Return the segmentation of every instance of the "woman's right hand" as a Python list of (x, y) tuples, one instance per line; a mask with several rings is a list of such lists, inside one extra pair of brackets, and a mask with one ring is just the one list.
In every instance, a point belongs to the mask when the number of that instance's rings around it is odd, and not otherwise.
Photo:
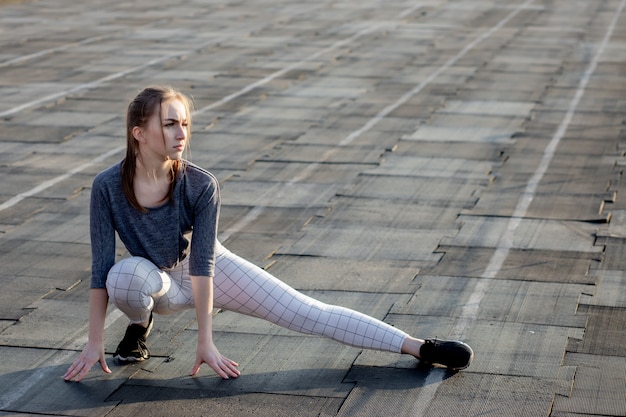
[(75, 380), (77, 383), (85, 377), (96, 362), (99, 362), (103, 371), (107, 373), (111, 373), (106, 361), (103, 343), (97, 344), (92, 344), (89, 341), (79, 356), (73, 363), (64, 375), (64, 381), (70, 381)]

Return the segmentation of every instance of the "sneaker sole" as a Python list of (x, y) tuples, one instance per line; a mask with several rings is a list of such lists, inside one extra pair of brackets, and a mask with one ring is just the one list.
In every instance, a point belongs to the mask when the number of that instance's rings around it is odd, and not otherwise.
[(114, 356), (114, 358), (120, 361), (130, 363), (133, 362), (141, 362), (146, 360), (148, 358), (144, 358), (130, 357), (123, 357), (119, 355)]

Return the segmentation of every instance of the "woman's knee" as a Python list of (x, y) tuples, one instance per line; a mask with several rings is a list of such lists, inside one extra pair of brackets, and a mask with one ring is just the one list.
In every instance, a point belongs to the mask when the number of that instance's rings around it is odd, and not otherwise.
[(107, 282), (107, 289), (110, 297), (114, 297), (115, 293), (126, 293), (130, 291), (142, 293), (146, 295), (154, 295), (168, 290), (163, 287), (168, 284), (164, 278), (165, 273), (154, 264), (145, 258), (139, 257), (130, 257), (121, 260), (112, 267), (108, 273)]

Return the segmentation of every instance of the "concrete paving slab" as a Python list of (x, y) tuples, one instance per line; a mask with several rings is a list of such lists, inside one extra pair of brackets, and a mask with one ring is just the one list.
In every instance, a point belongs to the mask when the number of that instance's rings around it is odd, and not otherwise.
[[(64, 288), (74, 285), (75, 282), (88, 273), (87, 269), (90, 265), (91, 250), (89, 246), (83, 243), (18, 240), (5, 239), (2, 243), (3, 252), (0, 256), (0, 260), (5, 266), (2, 273), (13, 277), (47, 277), (57, 279), (65, 278), (67, 280)], [(67, 252), (72, 253), (72, 257), (67, 257)]]
[[(151, 413), (157, 411), (164, 415), (205, 415), (210, 412), (219, 415), (226, 415), (245, 410), (254, 410), (254, 415), (261, 417), (289, 417), (294, 415), (315, 417), (335, 415), (344, 399), (332, 398), (258, 393), (249, 392), (241, 393), (216, 392), (199, 389), (181, 389), (173, 390), (168, 387), (138, 386), (125, 386), (111, 396), (112, 400), (122, 400), (124, 401), (107, 415), (112, 416), (143, 415), (149, 408)], [(159, 397), (159, 403), (155, 404), (154, 396)]]
[[(614, 198), (612, 193), (593, 194), (587, 195), (547, 194), (537, 193), (528, 210), (527, 217), (531, 218), (601, 223), (609, 221), (610, 213), (605, 211), (605, 202)], [(482, 194), (475, 207), (463, 213), (470, 215), (508, 216), (512, 215), (519, 201), (519, 192), (500, 191), (497, 195), (489, 193)]]
[(337, 225), (346, 224), (367, 226), (371, 225), (415, 230), (418, 235), (422, 229), (446, 229), (455, 221), (458, 214), (458, 209), (449, 210), (439, 207), (429, 207), (410, 200), (404, 201), (392, 201), (381, 204), (377, 199), (365, 200), (355, 197), (348, 197), (338, 196), (332, 199), (332, 205), (326, 213), (321, 213), (311, 220), (311, 224), (333, 224)]
[[(22, 200), (20, 206), (14, 205), (0, 212), (0, 229), (3, 233), (7, 233), (12, 230), (13, 230), (19, 225), (27, 221), (33, 213), (37, 213), (41, 208), (41, 206), (50, 202), (46, 199), (31, 198), (31, 199)], [(11, 200), (10, 199), (6, 198), (3, 203), (4, 204)]]
[(413, 230), (405, 230), (396, 228), (370, 227), (364, 230), (361, 226), (332, 226), (309, 225), (305, 227), (306, 234), (289, 247), (283, 247), (278, 253), (283, 254), (305, 256), (318, 256), (336, 258), (353, 258), (367, 260), (402, 260), (435, 262), (441, 257), (433, 252), (443, 233), (451, 235), (456, 234), (456, 229), (417, 232)]
[(91, 111), (76, 111), (72, 112), (64, 111), (39, 113), (35, 111), (30, 113), (24, 121), (17, 118), (12, 119), (15, 122), (21, 122), (30, 126), (79, 126), (90, 127), (94, 125), (108, 123), (119, 116), (115, 113), (102, 113)]
[[(502, 73), (514, 73), (548, 74), (557, 73), (562, 61), (557, 58), (548, 58), (540, 59), (520, 54), (515, 51), (508, 52), (508, 49), (501, 54), (493, 59), (485, 68), (487, 70)], [(527, 28), (529, 33), (533, 28)]]
[(264, 269), (300, 290), (315, 290), (348, 291), (374, 293), (380, 293), (387, 292), (396, 294), (414, 291), (413, 279), (424, 263), (417, 261), (365, 261), (361, 260), (322, 258), (281, 255), (272, 257), (271, 263)]
[(296, 133), (300, 132), (304, 129), (309, 128), (307, 123), (304, 127), (301, 121), (283, 121), (277, 124), (276, 120), (266, 119), (256, 119), (252, 116), (248, 115), (244, 115), (236, 119), (232, 118), (224, 118), (220, 119), (219, 129), (215, 130), (222, 132), (226, 131), (232, 135), (241, 135), (245, 136), (254, 135), (258, 137), (261, 131), (263, 136), (272, 138), (283, 137), (286, 135), (292, 136)]
[(425, 158), (414, 156), (395, 155), (393, 152), (385, 155), (384, 159), (379, 167), (364, 171), (365, 174), (376, 175), (385, 175), (406, 177), (457, 178), (463, 178), (469, 180), (488, 180), (493, 168), (493, 164), (488, 161), (478, 161), (459, 158), (439, 158), (433, 157)]
[(581, 304), (578, 310), (580, 314), (588, 317), (588, 327), (584, 338), (577, 348), (572, 350), (579, 353), (588, 353), (597, 355), (614, 356), (623, 357), (626, 353), (626, 346), (624, 343), (624, 329), (626, 325), (626, 311), (622, 308), (614, 308)]
[(202, 166), (212, 166), (214, 170), (225, 169), (241, 171), (247, 170), (260, 153), (266, 152), (272, 149), (283, 141), (289, 139), (280, 137), (264, 137), (243, 134), (241, 133), (228, 133), (222, 131), (196, 132), (192, 135), (191, 149), (189, 150), (188, 158), (195, 163)]
[[(0, 379), (4, 388), (0, 396), (0, 407), (4, 410), (19, 410), (26, 415), (34, 415), (44, 413), (54, 413), (58, 415), (75, 416), (106, 416), (120, 401), (108, 401), (107, 397), (117, 389), (124, 378), (120, 379), (114, 377), (94, 374), (89, 376), (79, 384), (63, 382), (62, 376), (73, 357), (73, 352), (44, 349), (36, 349), (14, 348), (2, 346), (0, 352), (13, 360), (2, 362), (1, 374)], [(5, 389), (12, 386), (11, 390)], [(127, 371), (125, 377), (129, 376)]]
[(484, 142), (476, 142), (468, 141), (467, 146), (460, 143), (453, 144), (448, 142), (438, 141), (427, 141), (407, 140), (401, 139), (393, 149), (399, 155), (444, 158), (465, 159), (483, 161), (490, 161), (493, 167), (501, 167), (506, 160), (508, 150), (506, 146)]
[[(615, 207), (617, 202), (622, 200), (617, 198), (615, 187), (611, 186), (616, 182), (616, 176), (613, 172), (598, 173), (584, 178), (574, 177), (568, 172), (567, 167), (563, 166), (563, 171), (554, 174), (548, 173), (545, 176), (546, 180), (537, 186), (537, 192), (545, 195), (552, 194), (556, 196), (562, 193), (571, 196), (600, 194), (605, 195), (611, 200), (616, 200), (616, 203), (605, 202), (606, 208), (612, 211)], [(524, 172), (522, 168), (521, 172), (502, 177), (498, 176), (498, 185), (491, 190), (501, 190), (504, 192), (515, 189), (521, 192), (525, 187), (524, 181), (529, 178), (530, 173)]]
[(294, 162), (299, 163), (314, 162), (329, 163), (360, 164), (367, 165), (365, 164), (377, 165), (380, 161), (382, 154), (381, 148), (357, 147), (346, 147), (339, 149), (332, 147), (321, 145), (306, 145), (283, 143), (275, 148), (266, 155), (259, 159), (260, 162)]
[(597, 306), (603, 306), (617, 308), (622, 308), (626, 307), (626, 295), (620, 291), (624, 278), (624, 271), (592, 270), (589, 275), (596, 279), (596, 285), (593, 295), (585, 294), (581, 300), (581, 304)]
[[(592, 285), (596, 280), (588, 274), (592, 265), (598, 265), (602, 259), (602, 254), (598, 253), (567, 251), (553, 251), (511, 248), (507, 257), (495, 279), (501, 279), (522, 280), (548, 282), (576, 283)], [(433, 267), (427, 266), (423, 267), (420, 272), (425, 275), (445, 276), (482, 277), (493, 255), (492, 248), (453, 246), (440, 245), (436, 252), (443, 254), (443, 260)]]
[(626, 265), (626, 261), (623, 257), (622, 254), (626, 253), (626, 248), (621, 237), (614, 238), (604, 235), (598, 239), (597, 244), (600, 245), (604, 245), (605, 260), (599, 269), (614, 270), (622, 270), (624, 265)]
[(449, 127), (484, 126), (502, 131), (519, 130), (528, 116), (522, 114), (506, 116), (485, 114), (444, 113), (438, 112), (433, 115), (430, 125), (437, 127)]
[(495, 101), (469, 101), (451, 100), (445, 104), (447, 105), (439, 111), (443, 113), (461, 114), (465, 114), (497, 116), (512, 116), (529, 115), (534, 106), (534, 103)]
[(266, 235), (241, 232), (231, 235), (226, 231), (227, 238), (222, 237), (222, 243), (232, 251), (236, 253), (240, 256), (258, 265), (266, 263), (275, 254), (279, 252), (284, 245), (288, 245), (293, 241), (297, 239), (300, 234), (287, 237), (283, 234), (278, 234)]
[[(477, 319), (507, 321), (519, 323), (532, 323), (568, 327), (584, 327), (586, 318), (575, 314), (581, 294), (589, 290), (589, 286), (577, 284), (565, 285), (561, 283), (516, 281), (500, 280), (491, 281), (485, 291), (479, 311), (476, 315)], [(457, 277), (433, 276), (418, 275), (414, 282), (420, 286), (407, 304), (396, 303), (391, 313), (397, 314), (431, 315), (449, 317), (459, 317), (463, 314), (461, 305), (455, 304), (452, 300), (469, 298), (477, 283), (476, 279)]]
[[(352, 386), (342, 381), (359, 350), (323, 338), (274, 336), (259, 334), (232, 334), (224, 335), (216, 332), (215, 342), (223, 352), (228, 352), (228, 356), (237, 361), (242, 375), (238, 378), (225, 381), (213, 373), (207, 373), (205, 369), (195, 377), (188, 376), (195, 357), (196, 347), (195, 336), (190, 331), (180, 336), (183, 344), (173, 356), (164, 359), (152, 358), (143, 364), (128, 385), (167, 387), (173, 390), (190, 388), (229, 393), (241, 392), (270, 393), (332, 398), (343, 398)], [(278, 350), (285, 353), (276, 356)]]
[[(232, 235), (235, 228), (240, 233), (255, 235), (260, 239), (264, 237), (279, 236), (283, 238), (287, 238), (291, 235), (295, 235), (299, 236), (301, 227), (313, 217), (318, 215), (326, 211), (326, 209), (297, 207), (289, 207), (285, 208), (273, 207), (266, 210), (259, 210), (252, 209), (248, 206), (238, 206), (226, 205), (222, 207), (225, 215), (220, 217), (224, 219), (220, 224), (220, 231), (227, 235)], [(250, 218), (254, 221), (245, 221)]]
[(472, 207), (478, 198), (474, 194), (486, 184), (479, 181), (460, 178), (430, 178), (380, 176), (360, 176), (358, 184), (339, 190), (337, 194), (341, 196), (385, 200), (411, 201), (413, 204), (434, 207)]
[[(626, 211), (618, 209), (613, 209), (614, 202), (607, 202), (606, 207), (611, 213), (611, 218), (613, 221), (606, 226), (608, 227), (598, 231), (598, 236), (601, 241), (607, 237), (611, 237), (617, 238), (626, 236), (626, 224), (624, 220), (626, 216)], [(617, 195), (615, 195), (615, 203), (617, 200)]]
[(330, 129), (324, 126), (311, 126), (304, 133), (303, 131), (293, 143), (312, 144), (332, 144), (343, 143), (346, 139), (354, 137), (350, 144), (361, 146), (370, 146), (374, 145), (386, 149), (391, 149), (397, 143), (398, 137), (394, 135), (384, 132), (380, 132), (368, 131), (353, 137), (355, 130), (345, 129)]
[[(515, 100), (523, 102), (538, 101), (542, 98), (544, 92), (536, 90), (520, 88), (519, 85), (504, 82), (500, 83), (499, 88), (489, 89), (485, 81), (480, 83), (467, 84), (458, 88), (457, 95), (465, 99), (472, 100)], [(471, 128), (475, 126), (467, 126)]]
[[(12, 173), (11, 177), (12, 181), (0, 185), (0, 196), (5, 196), (3, 203), (18, 195), (22, 195), (22, 202), (30, 195), (23, 195), (43, 183), (64, 176), (66, 173), (57, 168), (53, 170), (49, 170), (43, 169), (38, 172), (31, 167), (25, 168), (17, 166), (13, 167), (6, 167), (0, 167), (0, 173), (8, 172)], [(43, 199), (43, 203), (47, 199), (59, 198), (59, 191), (64, 190), (63, 198), (67, 199), (76, 193), (80, 192), (81, 188), (91, 183), (91, 179), (81, 178), (77, 174), (76, 178), (69, 178), (69, 184), (53, 184), (49, 187), (42, 190), (46, 192)], [(39, 195), (32, 198), (39, 200), (40, 205), (42, 201), (42, 199)], [(57, 183), (62, 181), (56, 181)]]
[[(552, 404), (554, 400), (554, 383), (551, 379), (519, 377), (505, 375), (479, 374), (469, 374), (460, 378), (447, 380), (444, 388), (438, 391), (437, 400), (425, 408), (427, 415), (441, 417), (458, 414), (465, 415), (474, 415), (484, 413), (491, 413), (516, 417), (523, 417), (529, 415), (542, 415), (552, 408)], [(459, 394), (459, 388), (468, 384), (471, 388)]]
[(50, 242), (61, 243), (81, 243), (86, 245), (90, 245), (89, 236), (85, 232), (89, 227), (89, 218), (87, 214), (83, 213), (45, 211), (32, 216), (27, 223), (11, 232), (11, 239), (18, 241)]
[[(521, 227), (511, 243), (511, 247), (521, 249), (537, 249), (561, 251), (569, 251), (599, 253), (603, 249), (594, 245), (594, 240), (591, 236), (595, 226), (578, 222), (560, 221), (554, 221), (539, 219), (522, 219)], [(442, 239), (441, 244), (446, 245), (497, 247), (502, 236), (506, 236), (506, 229), (509, 219), (475, 216), (460, 216), (459, 221), (464, 225), (455, 237)], [(590, 239), (580, 239), (573, 236), (588, 235)], [(494, 233), (487, 232), (487, 228)], [(558, 240), (553, 238), (559, 236)]]
[(24, 143), (61, 143), (72, 137), (87, 131), (85, 128), (74, 126), (62, 126), (58, 127), (42, 126), (38, 127), (8, 122), (2, 122), (0, 126), (2, 126), (0, 137), (3, 141), (16, 141)]
[[(69, 287), (66, 279), (55, 279), (48, 276), (34, 276), (30, 274), (17, 278), (13, 275), (0, 275), (0, 282), (5, 285), (12, 285), (13, 291), (0, 294), (0, 319), (8, 321), (3, 326), (3, 330), (10, 334), (12, 329), (7, 329), (7, 327), (15, 325), (18, 321), (22, 319), (33, 311), (33, 304), (47, 295), (56, 291), (60, 288)], [(85, 272), (85, 280), (89, 277)], [(21, 340), (21, 332), (18, 332)]]
[[(477, 69), (471, 66), (465, 67), (457, 65), (450, 68), (444, 73), (439, 75), (432, 83), (433, 87), (456, 85), (465, 83), (475, 74)], [(438, 70), (438, 68), (421, 62), (418, 58), (413, 64), (405, 68), (398, 80), (404, 82), (411, 82), (414, 86), (427, 80), (429, 76)], [(406, 103), (412, 103), (417, 100), (422, 101), (430, 97), (433, 99), (438, 99), (436, 94), (428, 94), (427, 96), (417, 95)], [(428, 36), (422, 36), (424, 43), (430, 43), (432, 38)], [(450, 98), (456, 94), (449, 94)], [(412, 33), (407, 36), (414, 37)], [(417, 29), (418, 33), (421, 33), (420, 29)], [(385, 82), (384, 77), (382, 82)], [(434, 91), (429, 92), (434, 93)]]
[[(605, 357), (572, 353), (568, 353), (565, 358), (565, 364), (577, 367), (577, 376), (570, 396), (555, 396), (554, 410), (558, 413), (576, 413), (588, 415), (624, 415), (624, 399), (626, 395), (626, 389), (623, 383), (623, 376), (626, 365), (624, 357)], [(602, 383), (598, 384), (599, 379)]]
[[(391, 409), (396, 410), (401, 415), (414, 415), (422, 406), (420, 402), (420, 394), (424, 389), (428, 389), (428, 372), (417, 369), (398, 369), (363, 367), (354, 367), (347, 377), (347, 381), (354, 382), (356, 386), (352, 390), (339, 411), (338, 416), (361, 416), (384, 415)], [(446, 381), (457, 376), (447, 375), (443, 377)]]
[(289, 208), (298, 207), (324, 207), (329, 198), (333, 195), (335, 190), (326, 184), (300, 183), (280, 183), (282, 182), (271, 183), (260, 181), (253, 181), (233, 179), (227, 182), (221, 191), (222, 199), (229, 202), (229, 204), (248, 206), (260, 206)]
[[(28, 317), (17, 322), (0, 335), (3, 345), (39, 348), (51, 346), (57, 349), (66, 348), (79, 348), (86, 340), (82, 337), (86, 329), (84, 321), (80, 319), (84, 314), (88, 314), (88, 309), (82, 302), (71, 302), (64, 300), (48, 300), (40, 298), (32, 303), (24, 306), (29, 312)], [(67, 341), (78, 338), (81, 339), (67, 346)], [(55, 317), (55, 321), (47, 320), (51, 316)], [(119, 318), (119, 314), (112, 316)]]
[(402, 136), (402, 140), (422, 142), (429, 141), (449, 143), (453, 142), (492, 143), (505, 145), (513, 142), (511, 138), (516, 131), (516, 129), (482, 127), (475, 127), (467, 125), (462, 127), (430, 126), (423, 126), (410, 135)]

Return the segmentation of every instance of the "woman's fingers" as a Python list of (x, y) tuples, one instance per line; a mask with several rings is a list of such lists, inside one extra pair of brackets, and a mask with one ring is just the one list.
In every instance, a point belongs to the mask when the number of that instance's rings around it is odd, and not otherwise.
[(229, 375), (236, 378), (240, 375), (240, 371), (236, 368), (238, 365), (237, 363), (231, 360), (227, 359), (227, 360), (226, 364)]
[(190, 376), (195, 376), (198, 372), (202, 364), (205, 363), (214, 370), (214, 372), (223, 379), (228, 379), (231, 377), (235, 378), (240, 375), (240, 371), (235, 368), (239, 365), (237, 363), (223, 356), (214, 362), (209, 362), (197, 359), (195, 364), (190, 373)]
[(85, 349), (67, 370), (63, 378), (67, 381), (76, 380), (77, 383), (84, 378), (89, 372), (97, 361), (100, 365), (101, 369), (106, 373), (112, 373), (108, 366), (104, 352), (100, 353), (91, 351), (87, 349)]
[(66, 381), (70, 381), (76, 374), (76, 372), (75, 372), (77, 365), (75, 361), (68, 369), (63, 377)]
[(197, 374), (202, 363), (202, 361), (198, 360), (197, 359), (190, 373), (190, 376), (194, 376)]
[(108, 365), (105, 358), (104, 357), (99, 360), (99, 361), (101, 368), (105, 373), (110, 373), (112, 372), (108, 366)]
[(83, 361), (83, 358), (79, 357), (72, 365), (68, 370), (64, 376), (65, 381), (70, 381), (74, 379), (78, 382), (88, 373), (91, 367)]
[(234, 367), (233, 362), (228, 359), (224, 357), (221, 357), (216, 364), (212, 367), (217, 374), (224, 379), (228, 379), (231, 377), (235, 378), (239, 376), (239, 372)]

